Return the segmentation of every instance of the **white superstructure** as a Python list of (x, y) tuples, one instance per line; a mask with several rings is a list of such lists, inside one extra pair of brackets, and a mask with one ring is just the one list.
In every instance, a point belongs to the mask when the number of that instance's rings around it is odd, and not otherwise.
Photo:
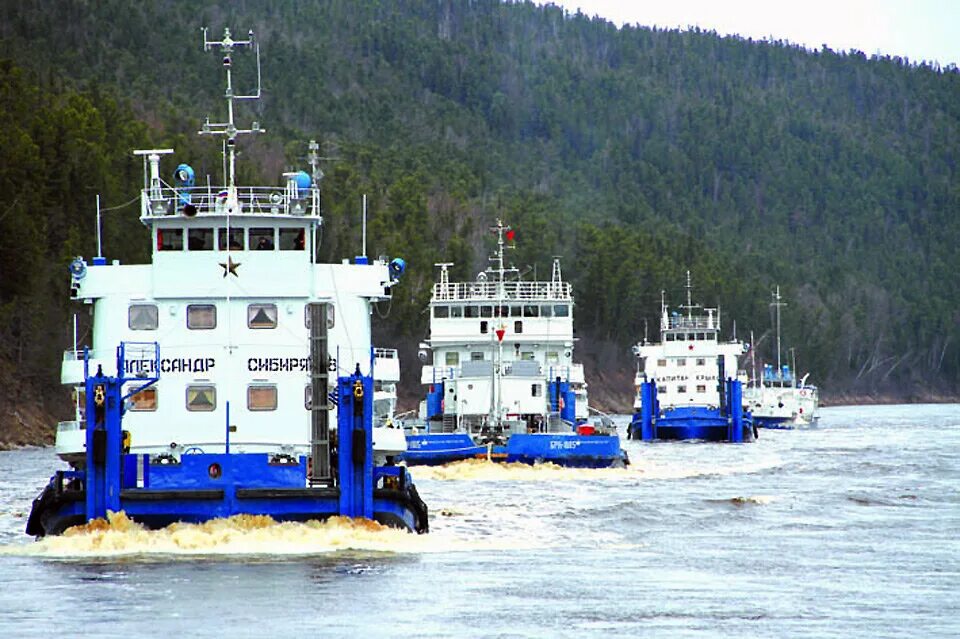
[(492, 258), (493, 267), (479, 274), (474, 282), (449, 282), (449, 264), (440, 264), (439, 281), (434, 285), (430, 306), (430, 334), (421, 354), (425, 359), (427, 350), (432, 351), (432, 364), (424, 364), (420, 381), (428, 388), (428, 399), (421, 407), (421, 418), (428, 421), (430, 396), (442, 383), (443, 393), (439, 406), (442, 421), (436, 413), (426, 426), (432, 431), (475, 433), (493, 425), (510, 432), (568, 432), (573, 425), (561, 419), (564, 400), (551, 391), (551, 382), (566, 383), (575, 396), (576, 422), (586, 421), (588, 408), (583, 366), (574, 361), (573, 300), (571, 285), (563, 280), (559, 260), (554, 260), (550, 281), (524, 281), (517, 278), (516, 269), (504, 267), (504, 236), (511, 237), (510, 229), (497, 221), (498, 251)]
[(702, 308), (691, 301), (691, 279), (687, 272), (687, 304), (681, 306), (679, 311), (669, 311), (665, 301), (661, 301), (660, 343), (641, 342), (634, 346), (633, 352), (639, 360), (635, 383), (637, 389), (634, 406), (638, 411), (641, 406), (639, 389), (642, 382), (656, 380), (657, 396), (661, 409), (689, 406), (717, 408), (720, 404), (720, 386), (726, 378), (738, 379), (738, 359), (745, 351), (741, 341), (720, 341), (721, 320), (719, 308)]
[(777, 285), (770, 307), (775, 308), (776, 368), (771, 364), (763, 364), (761, 374), (756, 371), (755, 349), (752, 353), (754, 361), (751, 380), (748, 386), (744, 388), (743, 399), (745, 408), (751, 411), (760, 425), (771, 426), (802, 426), (811, 424), (818, 419), (819, 399), (819, 391), (817, 387), (806, 383), (810, 373), (797, 380), (795, 362), (792, 368), (781, 363), (781, 333), (780, 308), (785, 305)]
[[(89, 366), (112, 372), (119, 342), (158, 342), (160, 347), (160, 382), (131, 399), (123, 424), (130, 433), (132, 452), (177, 456), (194, 452), (223, 452), (228, 442), (231, 452), (262, 452), (293, 455), (310, 454), (312, 407), (311, 382), (311, 319), (321, 307), (326, 316), (331, 391), (337, 375), (383, 370), (371, 349), (370, 316), (372, 304), (389, 298), (401, 265), (358, 258), (356, 263), (329, 264), (320, 246), (321, 214), (317, 144), (310, 143), (311, 172), (287, 173), (279, 186), (240, 186), (234, 182), (234, 149), (238, 134), (262, 132), (257, 123), (242, 131), (234, 123), (234, 101), (260, 96), (236, 96), (230, 81), (231, 54), (237, 47), (255, 47), (252, 32), (248, 41), (232, 41), (228, 30), (221, 42), (204, 41), (206, 48), (222, 50), (227, 76), (227, 122), (205, 124), (201, 133), (224, 137), (226, 173), (222, 187), (210, 185), (217, 176), (207, 176), (195, 187), (192, 167), (186, 164), (161, 166), (170, 149), (136, 151), (144, 160), (145, 180), (140, 199), (140, 219), (151, 235), (152, 257), (150, 264), (126, 265), (95, 258), (90, 266), (78, 258), (72, 266), (72, 298), (88, 306), (94, 316)], [(77, 460), (83, 453), (83, 402), (78, 402), (77, 419), (59, 426), (57, 450), (66, 459)], [(83, 352), (72, 349), (63, 355), (62, 382), (82, 391), (84, 376)], [(153, 373), (154, 361), (129, 347), (124, 365), (128, 372)], [(330, 409), (329, 424), (336, 424), (335, 406)], [(389, 446), (404, 448), (402, 436)], [(377, 359), (396, 360), (385, 351)], [(164, 181), (162, 174), (173, 174), (171, 182)]]

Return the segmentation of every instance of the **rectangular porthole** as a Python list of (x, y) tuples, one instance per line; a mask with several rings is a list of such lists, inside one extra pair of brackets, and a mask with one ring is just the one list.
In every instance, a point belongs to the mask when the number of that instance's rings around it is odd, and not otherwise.
[(274, 385), (249, 385), (247, 391), (247, 400), (248, 410), (253, 411), (272, 411), (277, 409), (277, 387)]
[(454, 351), (445, 353), (445, 366), (459, 366), (459, 352)]
[(158, 395), (157, 388), (154, 386), (145, 389), (131, 396), (129, 410), (134, 411), (157, 411)]
[(216, 328), (217, 322), (216, 305), (204, 304), (187, 305), (187, 328), (194, 330), (207, 330)]
[(249, 328), (254, 329), (272, 329), (277, 327), (278, 319), (278, 313), (276, 304), (249, 304), (247, 310), (247, 323)]
[(128, 311), (128, 327), (133, 330), (154, 330), (158, 328), (158, 309), (157, 305), (151, 304), (130, 304)]
[(216, 390), (214, 386), (210, 385), (188, 385), (186, 389), (186, 407), (188, 411), (195, 412), (209, 412), (216, 410)]

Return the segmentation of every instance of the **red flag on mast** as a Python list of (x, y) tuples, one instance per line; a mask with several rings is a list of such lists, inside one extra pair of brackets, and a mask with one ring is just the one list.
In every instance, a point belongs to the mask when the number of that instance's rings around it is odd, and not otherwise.
[(515, 239), (515, 231), (511, 229), (508, 229), (505, 234), (508, 241), (513, 242)]

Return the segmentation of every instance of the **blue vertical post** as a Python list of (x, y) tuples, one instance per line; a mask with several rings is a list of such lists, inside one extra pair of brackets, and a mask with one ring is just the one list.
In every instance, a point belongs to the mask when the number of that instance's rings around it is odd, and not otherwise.
[(644, 441), (650, 441), (655, 439), (655, 433), (653, 421), (655, 396), (655, 382), (649, 381), (641, 383), (641, 439)]
[(121, 467), (121, 384), (118, 379), (103, 375), (102, 368), (98, 367), (97, 374), (86, 379), (87, 407), (87, 421), (86, 511), (87, 520), (106, 517), (108, 511), (116, 512), (120, 510)]
[(569, 382), (560, 382), (558, 385), (558, 395), (563, 398), (563, 404), (560, 410), (561, 419), (568, 421), (574, 425), (576, 422), (576, 394), (570, 387)]
[(373, 458), (372, 439), (373, 383), (372, 377), (360, 375), (359, 370), (354, 375), (339, 378), (338, 429), (338, 465), (340, 494), (339, 514), (350, 517), (373, 518)]
[(729, 438), (731, 442), (739, 443), (743, 442), (743, 418), (742, 391), (741, 382), (732, 378), (728, 382), (730, 425), (731, 430)]

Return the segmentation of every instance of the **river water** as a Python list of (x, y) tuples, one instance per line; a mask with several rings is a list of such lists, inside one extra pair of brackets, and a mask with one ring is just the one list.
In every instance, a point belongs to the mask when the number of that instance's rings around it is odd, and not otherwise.
[(57, 464), (52, 448), (0, 452), (0, 637), (267, 636), (390, 637), (960, 637), (960, 405), (828, 408), (816, 428), (800, 431), (762, 431), (758, 442), (742, 445), (626, 442), (631, 468), (599, 471), (463, 463), (436, 469), (414, 469), (418, 489), (431, 510), (431, 534), (420, 536), (342, 521), (313, 526), (238, 520), (147, 533), (119, 519), (105, 529), (36, 542), (22, 534), (30, 503)]

